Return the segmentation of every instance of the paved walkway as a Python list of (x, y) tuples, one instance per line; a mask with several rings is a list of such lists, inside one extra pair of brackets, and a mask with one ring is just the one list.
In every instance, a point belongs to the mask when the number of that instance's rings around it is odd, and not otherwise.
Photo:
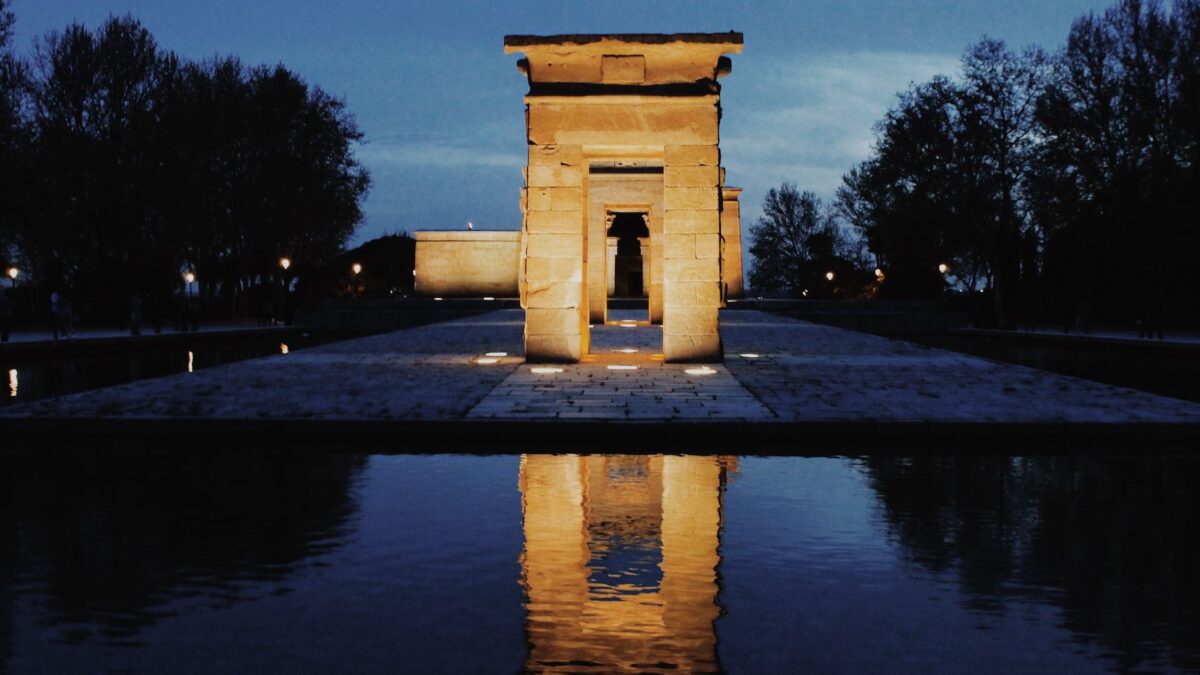
[(475, 317), (420, 327), (48, 400), (13, 406), (0, 412), (0, 419), (134, 419), (394, 421), (428, 420), (459, 424), (504, 420), (713, 421), (779, 423), (840, 423), (1165, 424), (1200, 430), (1200, 404), (1188, 402), (753, 311), (728, 311), (721, 316), (726, 363), (709, 367), (665, 363), (652, 351), (659, 328), (620, 326), (623, 315), (614, 314), (616, 325), (592, 327), (594, 352), (584, 363), (564, 366), (536, 366), (523, 363), (521, 310), (502, 310)]

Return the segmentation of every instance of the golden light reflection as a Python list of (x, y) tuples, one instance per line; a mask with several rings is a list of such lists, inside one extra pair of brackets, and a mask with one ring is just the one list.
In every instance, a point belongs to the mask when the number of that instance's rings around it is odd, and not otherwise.
[(194, 355), (192, 351), (187, 351), (187, 373), (194, 373)]
[(18, 372), (16, 369), (8, 369), (8, 380), (9, 396), (14, 398), (17, 397), (19, 385)]
[(736, 458), (710, 457), (523, 455), (520, 470), (525, 545), (521, 559), (522, 585), (526, 593), (526, 632), (530, 648), (525, 669), (534, 672), (578, 672), (585, 663), (587, 672), (718, 671), (714, 622), (719, 615), (717, 575), (721, 524), (721, 495), (727, 472), (736, 471)]

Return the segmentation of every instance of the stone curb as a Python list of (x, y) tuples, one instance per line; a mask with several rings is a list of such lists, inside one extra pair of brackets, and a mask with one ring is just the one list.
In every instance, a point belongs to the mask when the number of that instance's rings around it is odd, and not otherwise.
[[(158, 441), (164, 451), (204, 449), (210, 441), (269, 440), (271, 448), (292, 442), (305, 449), (363, 451), (363, 441), (392, 441), (397, 453), (594, 452), (647, 453), (674, 452), (718, 452), (724, 454), (849, 455), (963, 455), (992, 454), (1017, 455), (1095, 453), (1131, 454), (1173, 452), (1195, 453), (1200, 444), (1200, 423), (1127, 423), (863, 421), (597, 421), (457, 419), (449, 420), (301, 419), (284, 418), (215, 420), (200, 418), (30, 418), (7, 418), (1, 423), (6, 449), (33, 453), (27, 443), (33, 440), (54, 448), (69, 440), (77, 450), (89, 450), (79, 441), (97, 441), (96, 450), (132, 442)], [(393, 452), (389, 447), (374, 444), (371, 452)]]

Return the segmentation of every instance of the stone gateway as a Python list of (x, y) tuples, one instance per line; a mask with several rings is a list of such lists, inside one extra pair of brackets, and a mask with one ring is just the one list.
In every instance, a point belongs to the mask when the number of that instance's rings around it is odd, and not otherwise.
[(517, 67), (529, 80), (526, 104), (528, 159), (521, 196), (523, 219), (518, 284), (526, 312), (525, 347), (528, 361), (576, 362), (588, 352), (588, 325), (605, 322), (610, 289), (648, 297), (649, 321), (663, 325), (663, 356), (668, 362), (719, 361), (722, 356), (717, 312), (726, 299), (742, 293), (738, 190), (725, 186), (719, 151), (720, 87), (716, 80), (732, 70), (727, 54), (742, 51), (743, 35), (732, 33), (505, 36), (505, 53), (523, 53)]

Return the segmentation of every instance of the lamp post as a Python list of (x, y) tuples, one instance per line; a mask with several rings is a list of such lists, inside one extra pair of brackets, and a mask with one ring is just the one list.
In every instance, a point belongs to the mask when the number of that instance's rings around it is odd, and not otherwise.
[(361, 296), (360, 275), (363, 269), (363, 264), (356, 262), (351, 265), (351, 269), (354, 280), (353, 279), (355, 294), (356, 298)]
[(183, 314), (181, 322), (181, 330), (185, 332), (198, 329), (198, 324), (193, 319), (191, 305), (192, 285), (196, 280), (196, 276), (193, 271), (189, 270), (183, 273), (182, 278), (185, 284), (183, 302)]
[(283, 294), (282, 303), (283, 317), (285, 325), (290, 325), (289, 305), (290, 303), (290, 276), (288, 272), (291, 266), (292, 262), (289, 257), (284, 256), (279, 259), (279, 266), (282, 271), (281, 280), (283, 288), (282, 289)]

